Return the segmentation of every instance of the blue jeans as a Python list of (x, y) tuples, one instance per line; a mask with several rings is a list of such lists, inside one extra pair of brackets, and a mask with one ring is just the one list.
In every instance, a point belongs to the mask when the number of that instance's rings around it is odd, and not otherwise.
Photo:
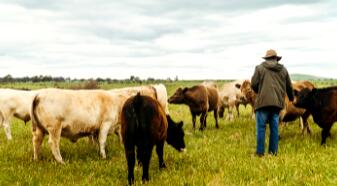
[(256, 153), (260, 155), (264, 154), (265, 142), (265, 137), (266, 123), (269, 123), (270, 127), (270, 131), (269, 148), (268, 153), (275, 155), (277, 155), (278, 149), (278, 138), (279, 140), (278, 134), (279, 114), (279, 109), (275, 107), (267, 107), (256, 110), (256, 126), (257, 142)]

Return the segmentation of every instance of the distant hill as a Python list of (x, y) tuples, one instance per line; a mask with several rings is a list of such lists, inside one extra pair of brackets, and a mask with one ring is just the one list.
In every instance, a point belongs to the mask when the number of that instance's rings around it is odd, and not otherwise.
[(299, 80), (321, 80), (326, 79), (330, 79), (332, 78), (321, 77), (312, 75), (304, 74), (291, 74), (290, 76), (292, 80), (298, 81)]

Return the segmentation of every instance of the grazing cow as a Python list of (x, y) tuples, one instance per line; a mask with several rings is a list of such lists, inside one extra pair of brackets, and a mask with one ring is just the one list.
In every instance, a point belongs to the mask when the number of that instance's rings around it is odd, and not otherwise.
[(315, 88), (311, 90), (307, 88), (302, 89), (300, 92), (295, 91), (295, 106), (301, 108), (308, 110), (313, 117), (314, 122), (318, 124), (322, 130), (322, 139), (321, 143), (322, 145), (326, 143), (326, 138), (331, 135), (330, 130), (333, 124), (333, 123), (337, 121), (337, 87), (330, 87), (326, 88), (318, 89)]
[[(310, 128), (308, 124), (307, 120), (310, 115), (310, 112), (305, 110), (305, 109), (298, 108), (294, 106), (293, 102), (290, 102), (287, 96), (285, 96), (285, 106), (280, 112), (280, 124), (283, 122), (288, 122), (293, 121), (298, 118), (300, 117), (300, 121), (302, 133), (303, 135), (306, 129), (308, 133), (310, 133)], [(255, 92), (252, 90), (250, 81), (249, 80), (245, 80), (240, 87), (238, 84), (237, 87), (241, 89), (242, 94), (248, 102), (254, 106), (255, 102), (256, 96)], [(294, 90), (300, 91), (304, 88), (314, 89), (314, 85), (311, 82), (307, 81), (297, 81), (299, 82), (294, 82), (292, 85)]]
[(236, 80), (238, 81), (235, 81), (227, 83), (224, 84), (219, 91), (220, 102), (219, 109), (219, 116), (222, 118), (224, 116), (224, 112), (226, 108), (228, 109), (228, 113), (226, 117), (226, 120), (233, 120), (234, 118), (233, 110), (236, 109), (238, 116), (240, 115), (239, 110), (239, 105), (242, 104), (246, 105), (246, 104), (245, 100), (241, 99), (241, 92), (235, 86), (236, 84), (240, 84), (243, 82), (240, 80)]
[(40, 90), (35, 97), (32, 104), (32, 124), (33, 134), (34, 160), (37, 160), (41, 144), (46, 133), (49, 134), (49, 138), (48, 143), (57, 162), (64, 163), (60, 153), (59, 146), (61, 136), (68, 138), (73, 142), (76, 142), (78, 138), (91, 135), (98, 133), (99, 147), (102, 158), (106, 158), (105, 147), (106, 138), (110, 128), (117, 127), (120, 106), (127, 98), (124, 96), (112, 92), (101, 90), (72, 90), (50, 89)]
[(186, 87), (182, 89), (183, 88), (178, 88), (174, 94), (170, 97), (168, 101), (169, 103), (178, 104), (185, 104), (189, 106), (192, 117), (193, 129), (195, 129), (196, 116), (201, 115), (200, 118), (200, 130), (203, 130), (206, 126), (206, 122), (207, 114), (209, 111), (213, 111), (216, 124), (216, 128), (219, 128), (218, 123), (218, 111), (219, 99), (218, 90), (212, 87), (208, 86), (207, 87), (203, 85), (198, 85), (188, 88)]
[(122, 118), (121, 123), (123, 141), (125, 149), (125, 153), (128, 165), (128, 181), (131, 185), (134, 181), (135, 150), (136, 147), (138, 161), (143, 167), (143, 172), (142, 181), (149, 181), (149, 165), (153, 148), (156, 144), (156, 151), (158, 156), (160, 168), (164, 168), (165, 164), (163, 158), (163, 149), (165, 141), (179, 151), (184, 151), (185, 147), (184, 138), (184, 132), (182, 128), (183, 124), (181, 121), (177, 126), (168, 115), (165, 115), (164, 111), (158, 101), (148, 96), (142, 96), (138, 93), (137, 95), (130, 98), (126, 101), (123, 107), (121, 117)]
[(15, 117), (25, 122), (25, 124), (30, 120), (30, 116), (31, 104), (35, 95), (38, 92), (34, 91), (21, 90), (9, 89), (0, 89), (0, 126), (3, 126), (5, 130), (6, 136), (8, 140), (11, 140), (12, 138), (10, 127), (11, 121), (12, 118)]

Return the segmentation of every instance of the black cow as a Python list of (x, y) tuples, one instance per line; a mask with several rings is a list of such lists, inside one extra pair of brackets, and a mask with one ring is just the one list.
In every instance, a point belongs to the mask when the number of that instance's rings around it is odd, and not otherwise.
[(149, 165), (153, 148), (156, 144), (156, 150), (159, 160), (159, 167), (162, 168), (166, 167), (163, 158), (163, 149), (165, 140), (177, 150), (181, 152), (185, 150), (183, 125), (183, 121), (176, 125), (170, 117), (171, 116), (167, 116), (157, 100), (147, 96), (142, 96), (138, 93), (137, 95), (130, 98), (126, 101), (123, 107), (121, 117), (121, 129), (128, 166), (128, 181), (131, 185), (134, 181), (135, 150), (136, 147), (138, 161), (143, 167), (143, 173), (142, 180), (145, 181), (149, 180)]
[(295, 106), (306, 109), (312, 114), (315, 123), (317, 123), (322, 129), (322, 139), (321, 144), (325, 144), (327, 137), (330, 136), (330, 130), (333, 124), (333, 123), (337, 121), (337, 87), (327, 87), (329, 88), (315, 89), (315, 88), (311, 90), (307, 88), (303, 89), (299, 92), (295, 91)]

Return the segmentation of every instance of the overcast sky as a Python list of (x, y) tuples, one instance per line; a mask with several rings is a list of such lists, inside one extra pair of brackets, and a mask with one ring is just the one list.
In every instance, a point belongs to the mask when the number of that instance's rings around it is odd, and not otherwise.
[(200, 79), (242, 79), (251, 77), (255, 66), (262, 62), (262, 57), (269, 48), (275, 49), (283, 58), (280, 62), (285, 65), (290, 73), (301, 73), (333, 78), (337, 78), (337, 0), (202, 0), (118, 0), (0, 0), (0, 77), (9, 74), (16, 77), (43, 75), (61, 76), (75, 78), (128, 78), (132, 75), (145, 79), (149, 77), (158, 78)]

